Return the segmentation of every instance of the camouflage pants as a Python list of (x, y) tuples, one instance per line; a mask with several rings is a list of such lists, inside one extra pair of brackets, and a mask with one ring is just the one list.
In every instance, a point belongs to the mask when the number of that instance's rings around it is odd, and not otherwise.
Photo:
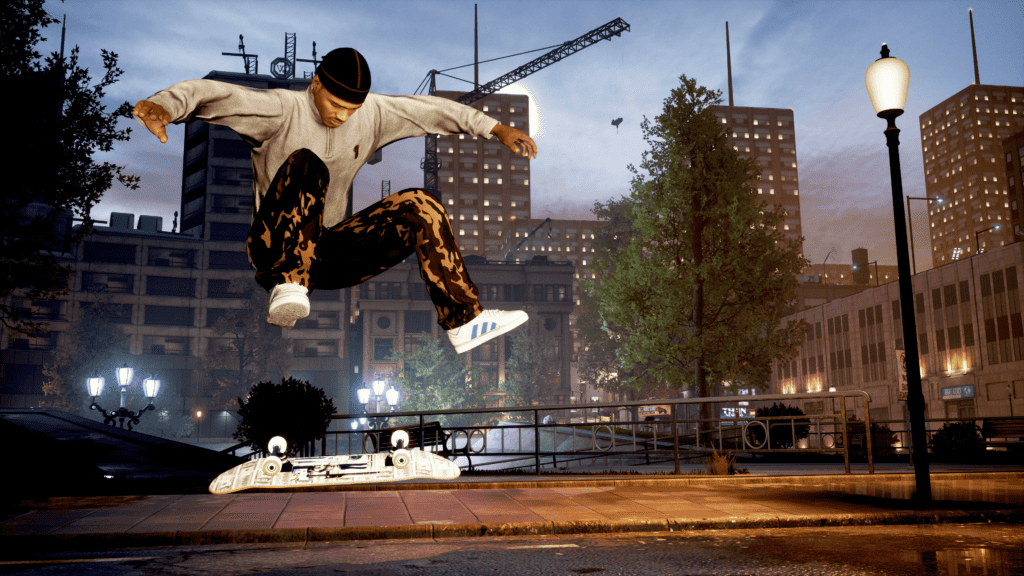
[(329, 229), (323, 229), (323, 205), (329, 177), (326, 165), (311, 151), (303, 149), (292, 154), (278, 170), (254, 218), (247, 241), (247, 251), (259, 284), (268, 290), (281, 283), (297, 283), (310, 289), (336, 289), (358, 285), (401, 262), (415, 252), (418, 258), (421, 278), (425, 281), (428, 293), (438, 312), (438, 322), (445, 330), (464, 325), (482, 312), (477, 288), (470, 279), (454, 237), (446, 211), (437, 199), (420, 189), (405, 189), (366, 208)]

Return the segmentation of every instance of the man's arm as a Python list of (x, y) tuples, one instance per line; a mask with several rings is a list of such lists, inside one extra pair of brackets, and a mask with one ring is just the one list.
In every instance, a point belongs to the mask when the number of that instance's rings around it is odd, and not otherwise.
[(500, 142), (510, 148), (514, 154), (520, 154), (524, 157), (529, 157), (536, 158), (537, 154), (537, 147), (533, 139), (527, 134), (515, 128), (505, 126), (497, 123), (492, 129), (490, 133), (498, 138)]
[(257, 142), (263, 142), (277, 127), (283, 113), (282, 103), (273, 91), (261, 91), (212, 80), (191, 80), (176, 84), (136, 104), (133, 112), (139, 122), (159, 138), (162, 143), (167, 142), (166, 124), (186, 121), (191, 118), (198, 118), (213, 123), (229, 127), (239, 134)]

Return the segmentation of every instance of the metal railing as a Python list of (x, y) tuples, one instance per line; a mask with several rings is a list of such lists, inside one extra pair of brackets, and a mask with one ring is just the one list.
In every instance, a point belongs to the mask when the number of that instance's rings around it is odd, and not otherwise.
[[(676, 474), (680, 473), (680, 461), (707, 457), (716, 452), (760, 454), (769, 453), (813, 453), (843, 455), (845, 471), (849, 475), (851, 453), (866, 452), (869, 473), (874, 473), (873, 434), (854, 433), (858, 426), (871, 431), (870, 396), (864, 391), (835, 392), (650, 400), (642, 401), (447, 410), (427, 412), (402, 412), (334, 415), (333, 419), (347, 429), (349, 422), (363, 418), (386, 417), (391, 426), (426, 424), (440, 420), (448, 437), (448, 449), (469, 447), (469, 457), (459, 455), (460, 467), (474, 469), (504, 465), (505, 470), (532, 467), (538, 475), (543, 467), (613, 459), (630, 467), (673, 461)], [(759, 406), (768, 403), (825, 399), (841, 400), (831, 413), (778, 416), (753, 416), (754, 406), (748, 406), (751, 416), (700, 418), (700, 405), (709, 405), (712, 415), (721, 415), (724, 407), (737, 408), (742, 401)], [(301, 448), (302, 456), (362, 453), (373, 448), (369, 436), (389, 432), (363, 429), (330, 431), (320, 441)], [(656, 419), (635, 417), (639, 406), (669, 406), (669, 414)], [(863, 414), (863, 420), (851, 419), (849, 399), (855, 414)], [(224, 451), (235, 453), (244, 443)], [(603, 412), (612, 416), (595, 417)]]

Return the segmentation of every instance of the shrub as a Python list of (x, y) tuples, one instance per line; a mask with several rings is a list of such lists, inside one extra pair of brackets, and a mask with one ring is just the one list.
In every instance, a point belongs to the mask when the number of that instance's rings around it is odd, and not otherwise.
[(270, 439), (275, 436), (283, 436), (288, 444), (288, 456), (294, 456), (301, 447), (312, 441), (323, 438), (336, 410), (332, 400), (327, 398), (323, 390), (315, 387), (304, 381), (289, 377), (276, 384), (268, 381), (260, 382), (253, 386), (246, 399), (238, 398), (241, 421), (233, 437), (247, 443), (256, 452), (265, 452)]
[[(853, 457), (866, 458), (867, 454), (865, 423), (851, 416), (847, 423), (847, 434), (850, 438), (851, 446), (850, 452)], [(896, 443), (897, 435), (888, 426), (872, 423), (871, 427), (872, 433), (872, 450), (877, 455), (880, 450), (890, 448)], [(837, 447), (842, 447), (842, 439), (840, 435), (836, 443)]]
[[(781, 418), (762, 421), (766, 427), (770, 427), (770, 444), (763, 447), (773, 449), (792, 448), (794, 444), (793, 432), (795, 428), (796, 440), (808, 437), (810, 428), (809, 419), (795, 419), (792, 426), (790, 419)], [(771, 407), (758, 408), (754, 416), (759, 417), (800, 416), (806, 415), (800, 408), (788, 407), (783, 404), (774, 403)], [(765, 429), (758, 425), (754, 424), (747, 427), (748, 442), (751, 447), (761, 446), (765, 438)]]
[(948, 422), (931, 436), (928, 444), (936, 460), (955, 461), (961, 462), (973, 460), (983, 453), (982, 436), (979, 428), (971, 421), (963, 421), (959, 422)]

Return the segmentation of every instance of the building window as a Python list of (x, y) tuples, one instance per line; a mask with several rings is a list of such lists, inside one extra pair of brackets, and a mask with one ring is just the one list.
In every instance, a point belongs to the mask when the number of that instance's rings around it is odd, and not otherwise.
[(211, 250), (209, 253), (209, 268), (216, 270), (252, 270), (252, 266), (249, 262), (247, 254), (243, 251), (215, 251)]
[(229, 241), (245, 241), (247, 237), (250, 228), (250, 224), (220, 222), (212, 222), (210, 225), (210, 240)]
[(96, 262), (120, 264), (136, 264), (136, 246), (132, 245), (117, 244), (101, 242), (85, 242), (84, 261), (89, 262)]
[(195, 292), (196, 280), (193, 278), (182, 278), (158, 276), (146, 276), (146, 294), (160, 296), (195, 297)]
[(376, 338), (374, 341), (374, 361), (389, 360), (393, 350), (393, 338)]
[(186, 307), (156, 306), (147, 305), (145, 308), (145, 318), (144, 323), (148, 325), (193, 326), (193, 309)]

